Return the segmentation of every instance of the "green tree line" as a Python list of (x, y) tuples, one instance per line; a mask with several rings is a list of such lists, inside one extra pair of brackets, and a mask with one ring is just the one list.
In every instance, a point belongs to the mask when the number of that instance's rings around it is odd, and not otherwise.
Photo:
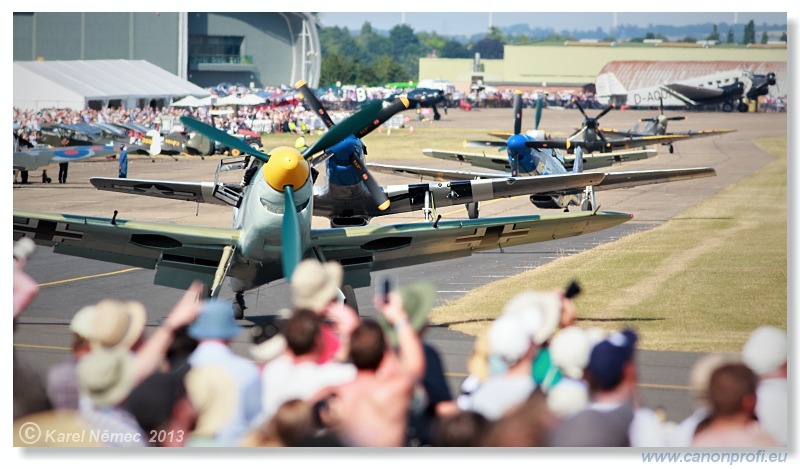
[[(482, 38), (466, 43), (432, 32), (416, 32), (406, 24), (394, 26), (386, 36), (377, 33), (369, 22), (365, 22), (357, 35), (353, 35), (347, 28), (335, 27), (320, 27), (319, 34), (323, 59), (320, 80), (320, 87), (331, 86), (337, 82), (370, 86), (380, 86), (390, 82), (411, 81), (418, 79), (419, 59), (423, 57), (456, 58), (473, 58), (477, 52), (484, 59), (502, 59), (505, 44), (530, 43), (554, 39), (548, 38), (532, 40), (523, 35), (506, 37), (498, 28), (494, 27)], [(558, 35), (554, 40), (564, 40), (570, 38)]]
[[(486, 34), (464, 42), (432, 32), (415, 32), (410, 26), (403, 24), (394, 26), (387, 35), (378, 33), (369, 22), (365, 22), (357, 35), (352, 33), (345, 27), (320, 27), (318, 31), (321, 44), (322, 57), (320, 87), (327, 87), (337, 83), (370, 86), (381, 86), (391, 82), (416, 81), (419, 70), (419, 58), (424, 57), (453, 58), (472, 58), (478, 53), (482, 59), (503, 59), (504, 45), (510, 44), (517, 45), (545, 42), (562, 42), (576, 39), (564, 32), (551, 34), (545, 37), (533, 38), (525, 34), (504, 34), (498, 27), (491, 27)], [(729, 29), (723, 42), (718, 27), (714, 25), (706, 39), (733, 44), (735, 40), (733, 29)], [(744, 28), (744, 36), (739, 44), (751, 44), (756, 42), (755, 24), (751, 19)], [(629, 42), (642, 42), (646, 39), (658, 39), (669, 42), (662, 34), (646, 33), (644, 37), (631, 38)], [(696, 42), (696, 37), (686, 36), (677, 42)], [(765, 30), (759, 41), (764, 45), (768, 38)], [(604, 41), (615, 41), (615, 37), (604, 37)], [(599, 27), (597, 33), (602, 36), (603, 32)], [(786, 40), (785, 32), (780, 39)]]

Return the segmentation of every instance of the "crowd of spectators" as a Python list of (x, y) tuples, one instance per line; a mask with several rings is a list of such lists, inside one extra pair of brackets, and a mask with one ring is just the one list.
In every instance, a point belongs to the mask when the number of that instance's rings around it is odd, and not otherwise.
[[(682, 422), (670, 423), (642, 401), (637, 361), (639, 334), (631, 329), (607, 332), (577, 325), (577, 306), (564, 291), (523, 291), (514, 296), (477, 339), (468, 366), (470, 375), (456, 394), (446, 386), (445, 368), (437, 350), (424, 340), (428, 314), (436, 302), (436, 287), (422, 280), (374, 298), (378, 317), (361, 317), (339, 298), (344, 273), (339, 263), (304, 260), (291, 276), (292, 308), (282, 312), (273, 333), (259, 335), (248, 356), (235, 352), (230, 345), (246, 334), (229, 301), (200, 298), (203, 286), (194, 282), (155, 331), (145, 335), (148, 313), (137, 301), (105, 300), (77, 311), (68, 326), (74, 338), (73, 352), (63, 363), (52, 367), (44, 380), (14, 358), (14, 444), (25, 444), (25, 427), (32, 422), (45, 431), (108, 435), (104, 440), (43, 441), (45, 445), (156, 446), (315, 446), (380, 447), (423, 446), (473, 447), (542, 446), (565, 447), (775, 447), (788, 445), (787, 331), (770, 326), (755, 328), (739, 354), (710, 354), (699, 359), (690, 376), (698, 410)], [(25, 262), (34, 249), (25, 237), (14, 248), (14, 321), (37, 294), (36, 282), (25, 273)]]
[[(43, 109), (36, 112), (14, 108), (14, 132), (35, 144), (40, 138), (42, 128), (52, 124), (103, 123), (120, 123), (131, 122), (167, 133), (175, 128), (179, 116), (189, 116), (235, 134), (251, 134), (292, 132), (297, 133), (322, 132), (327, 128), (317, 114), (305, 107), (296, 90), (284, 86), (253, 90), (245, 86), (224, 84), (207, 89), (218, 100), (227, 96), (244, 96), (255, 93), (265, 101), (259, 105), (215, 106), (144, 108), (111, 108), (74, 110), (70, 109)], [(366, 100), (386, 99), (403, 90), (344, 86), (318, 90), (320, 101), (336, 123), (344, 118)], [(474, 86), (468, 91), (458, 91), (446, 96), (446, 103), (441, 107), (462, 109), (509, 107), (513, 105), (514, 89)], [(543, 88), (523, 92), (523, 107), (535, 108), (540, 97), (545, 107), (576, 108), (578, 103), (585, 109), (599, 109), (603, 107), (591, 92), (575, 89), (562, 89), (551, 92)], [(785, 98), (768, 96), (760, 99), (759, 110), (766, 112), (786, 112)]]

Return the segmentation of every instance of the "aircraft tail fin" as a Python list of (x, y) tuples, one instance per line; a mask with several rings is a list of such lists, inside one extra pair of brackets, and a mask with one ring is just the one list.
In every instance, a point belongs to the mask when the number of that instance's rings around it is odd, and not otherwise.
[(606, 104), (611, 96), (626, 96), (628, 92), (624, 85), (620, 81), (613, 72), (608, 72), (599, 75), (596, 80), (596, 95), (601, 104)]

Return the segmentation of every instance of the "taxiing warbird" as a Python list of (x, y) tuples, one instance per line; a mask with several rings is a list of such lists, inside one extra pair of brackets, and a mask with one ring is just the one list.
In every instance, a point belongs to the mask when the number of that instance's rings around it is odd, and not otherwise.
[[(568, 170), (563, 156), (556, 148), (543, 148), (535, 137), (521, 133), (522, 106), (521, 93), (517, 91), (514, 100), (514, 134), (510, 136), (505, 144), (507, 151), (507, 160), (503, 163), (511, 167), (511, 173), (492, 173), (461, 170), (450, 170), (403, 166), (395, 166), (375, 164), (369, 165), (375, 172), (379, 172), (445, 180), (471, 178), (475, 179), (486, 178), (490, 180), (500, 177), (516, 177), (521, 174), (532, 174), (532, 177), (565, 178), (581, 175), (592, 175), (600, 181), (577, 188), (567, 184), (554, 190), (545, 190), (531, 193), (530, 200), (536, 207), (544, 209), (562, 209), (567, 210), (570, 205), (577, 206), (584, 210), (592, 210), (597, 206), (594, 194), (595, 189), (602, 190), (633, 187), (643, 185), (715, 176), (715, 170), (709, 167), (636, 171), (608, 172), (583, 172), (586, 159), (583, 155), (583, 147), (577, 146), (572, 169)], [(462, 160), (464, 156), (460, 153), (426, 149), (422, 153), (438, 158)], [(470, 202), (465, 205), (470, 218), (477, 218), (479, 214), (478, 202)], [(472, 158), (471, 163), (479, 162), (488, 167), (487, 160)], [(498, 165), (494, 161), (488, 160), (491, 164)]]
[[(691, 138), (711, 136), (734, 132), (736, 129), (727, 129), (691, 130), (681, 132), (676, 134), (667, 131), (667, 126), (669, 121), (685, 120), (686, 116), (668, 116), (664, 114), (663, 99), (659, 99), (659, 115), (652, 118), (644, 118), (639, 121), (646, 124), (640, 128), (638, 124), (628, 131), (622, 131), (614, 129), (601, 129), (604, 133), (623, 138), (632, 137), (639, 137), (660, 135), (665, 136), (685, 135)], [(663, 145), (669, 145), (669, 153), (674, 153), (674, 148), (672, 142), (664, 142)]]
[[(226, 144), (238, 145), (257, 160), (248, 183), (238, 188), (225, 187), (225, 194), (211, 195), (216, 185), (186, 184), (192, 189), (210, 190), (186, 197), (232, 198), (233, 222), (230, 229), (147, 222), (90, 216), (23, 211), (14, 211), (14, 238), (29, 237), (38, 244), (53, 247), (54, 252), (155, 270), (154, 284), (184, 289), (197, 279), (209, 286), (208, 294), (218, 296), (225, 278), (236, 295), (234, 302), (236, 318), (244, 317), (244, 292), (283, 278), (289, 278), (300, 259), (313, 257), (323, 261), (337, 261), (345, 268), (344, 290), (346, 301), (354, 301), (353, 288), (370, 286), (371, 272), (468, 256), (475, 252), (569, 237), (606, 229), (630, 220), (631, 214), (597, 211), (460, 220), (318, 229), (310, 227), (315, 203), (312, 161), (317, 153), (356, 133), (377, 118), (379, 107), (370, 105), (331, 128), (316, 142), (303, 152), (291, 147), (278, 147), (267, 153), (258, 152), (232, 136)], [(392, 208), (412, 196), (411, 192), (397, 194), (386, 190)], [(211, 126), (187, 119), (183, 123), (200, 131)], [(177, 184), (159, 189), (158, 181), (148, 187), (158, 190), (180, 192)], [(584, 185), (595, 183), (593, 174), (576, 175)], [(431, 198), (431, 189), (417, 194), (418, 198)], [(514, 185), (514, 178), (504, 178), (505, 184)]]
[(642, 148), (656, 144), (668, 144), (674, 141), (691, 138), (688, 135), (674, 134), (666, 136), (662, 135), (631, 136), (615, 138), (607, 138), (599, 124), (599, 119), (616, 107), (611, 103), (596, 116), (588, 116), (577, 99), (573, 98), (572, 101), (584, 117), (581, 127), (565, 139), (538, 140), (527, 144), (533, 148), (549, 148), (565, 150), (569, 153), (574, 153), (579, 146), (585, 153), (608, 153), (623, 149)]

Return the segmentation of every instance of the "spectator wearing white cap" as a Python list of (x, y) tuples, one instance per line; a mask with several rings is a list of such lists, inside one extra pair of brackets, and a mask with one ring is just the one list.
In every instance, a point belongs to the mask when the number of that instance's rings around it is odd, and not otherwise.
[(537, 326), (532, 332), (532, 337), (539, 350), (534, 359), (531, 371), (535, 384), (545, 393), (562, 378), (562, 374), (558, 367), (552, 363), (550, 352), (550, 340), (560, 327), (567, 327), (574, 324), (576, 319), (576, 309), (573, 301), (566, 297), (563, 289), (545, 292), (533, 291), (522, 292), (511, 299), (504, 307), (504, 313), (509, 313), (525, 315), (529, 312), (537, 312), (541, 314), (541, 320)]
[(785, 331), (772, 326), (763, 326), (754, 330), (750, 335), (742, 351), (742, 360), (758, 376), (757, 399), (755, 412), (761, 425), (769, 432), (779, 445), (784, 446), (788, 444), (788, 393), (787, 370), (787, 337)]
[(246, 358), (236, 354), (230, 347), (230, 343), (240, 334), (242, 328), (233, 318), (233, 307), (231, 302), (217, 299), (203, 301), (196, 320), (189, 326), (188, 335), (199, 342), (196, 348), (189, 357), (188, 362), (193, 368), (207, 366), (221, 367), (228, 371), (233, 377), (236, 392), (227, 397), (237, 402), (233, 418), (214, 436), (224, 443), (232, 446), (237, 445), (254, 423), (261, 411), (261, 382), (257, 365)]
[(535, 310), (527, 310), (522, 314), (510, 312), (503, 314), (493, 321), (488, 333), (489, 358), (491, 371), (491, 377), (482, 384), (472, 395), (469, 410), (478, 412), (488, 419), (495, 421), (499, 419), (511, 409), (527, 400), (536, 387), (531, 375), (531, 366), (538, 350), (532, 334), (542, 322), (542, 313)]
[(589, 333), (580, 327), (572, 325), (559, 330), (552, 337), (549, 349), (551, 362), (560, 370), (562, 377), (547, 393), (547, 405), (554, 414), (562, 420), (570, 417), (586, 407), (589, 402), (589, 393), (588, 384), (583, 380), (584, 370), (588, 364), (592, 348), (594, 344)]

